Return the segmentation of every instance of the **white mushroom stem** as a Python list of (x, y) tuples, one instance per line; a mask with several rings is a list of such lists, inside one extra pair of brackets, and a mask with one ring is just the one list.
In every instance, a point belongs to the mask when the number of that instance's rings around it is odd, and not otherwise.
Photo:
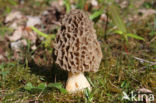
[(88, 81), (84, 75), (84, 73), (78, 73), (74, 74), (70, 72), (68, 74), (68, 79), (66, 85), (66, 90), (70, 93), (74, 93), (79, 91), (83, 91), (86, 87), (87, 88), (91, 91), (91, 87)]

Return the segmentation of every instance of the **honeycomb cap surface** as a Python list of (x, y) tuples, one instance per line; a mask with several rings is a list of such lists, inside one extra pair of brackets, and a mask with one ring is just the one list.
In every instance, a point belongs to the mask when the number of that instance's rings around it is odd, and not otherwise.
[(56, 64), (58, 64), (61, 69), (72, 72), (72, 73), (87, 72), (91, 71), (95, 72), (98, 70), (102, 57), (102, 53), (100, 45), (98, 42), (96, 34), (96, 32), (93, 26), (93, 22), (89, 19), (89, 15), (86, 13), (80, 10), (72, 10), (67, 14), (65, 15), (61, 22), (61, 27), (56, 35), (56, 38), (54, 42), (54, 54), (56, 57)]

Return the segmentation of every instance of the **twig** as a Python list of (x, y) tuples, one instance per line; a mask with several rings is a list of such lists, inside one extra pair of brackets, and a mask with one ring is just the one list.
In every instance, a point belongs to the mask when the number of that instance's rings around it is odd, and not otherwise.
[(43, 89), (37, 97), (35, 101), (38, 100), (39, 100), (39, 98), (43, 92), (45, 90)]
[(133, 56), (134, 59), (135, 57), (135, 59), (140, 61), (141, 63), (145, 62), (149, 63), (153, 65), (154, 64), (156, 64), (156, 62), (152, 62), (144, 59)]
[[(152, 62), (138, 57), (134, 56), (131, 56), (135, 59), (138, 60), (142, 63), (147, 62), (145, 63), (150, 63), (150, 65), (148, 65), (148, 66), (152, 66), (156, 65), (156, 62)], [(145, 66), (140, 69), (145, 69), (147, 66), (146, 66)], [(124, 52), (123, 53), (124, 54), (129, 55), (131, 55)]]
[(156, 41), (156, 36), (150, 40), (150, 43), (154, 41), (155, 39)]
[[(148, 66), (152, 66), (156, 65), (156, 63), (155, 63), (148, 65)], [(145, 69), (147, 66), (145, 66), (140, 69)]]

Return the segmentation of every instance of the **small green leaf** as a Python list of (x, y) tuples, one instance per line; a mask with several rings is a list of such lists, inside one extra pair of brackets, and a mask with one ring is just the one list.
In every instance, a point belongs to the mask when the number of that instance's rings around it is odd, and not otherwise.
[(47, 85), (49, 86), (47, 87), (53, 87), (59, 89), (61, 93), (67, 93), (66, 89), (64, 89), (62, 84), (60, 83), (51, 83)]
[(92, 20), (100, 16), (103, 12), (103, 10), (100, 10), (93, 13), (93, 14), (88, 17)]
[(135, 39), (142, 40), (144, 41), (145, 39), (140, 36), (139, 36), (135, 34), (129, 33), (125, 34), (129, 37), (131, 37)]
[(121, 88), (122, 88), (126, 85), (126, 81), (123, 81), (121, 84)]
[(37, 33), (37, 34), (46, 38), (48, 37), (48, 35), (40, 31), (36, 28), (33, 26), (29, 27)]
[(24, 87), (25, 90), (30, 91), (35, 88), (32, 84), (31, 82), (28, 82)]
[(63, 88), (57, 88), (59, 89), (61, 93), (67, 93), (67, 90)]
[(48, 86), (44, 83), (40, 83), (37, 88), (43, 90)]
[[(129, 37), (136, 39), (145, 41), (143, 40), (146, 40), (140, 36), (139, 36), (135, 34), (129, 33), (125, 33), (124, 35), (128, 35), (126, 36)], [(123, 34), (123, 32), (119, 30), (117, 30), (113, 32), (121, 35), (123, 35)]]
[(39, 35), (46, 38), (46, 40), (42, 43), (46, 46), (44, 47), (49, 47), (52, 40), (54, 40), (56, 36), (52, 34), (50, 35), (49, 33), (49, 35), (44, 33), (40, 31), (36, 28), (32, 26), (30, 28), (33, 30)]
[(60, 83), (49, 83), (48, 86), (49, 87), (61, 88), (62, 86), (62, 84)]
[(123, 35), (123, 32), (121, 30), (117, 30), (113, 32), (117, 34)]
[(71, 7), (70, 6), (70, 1), (68, 0), (64, 0), (63, 2), (66, 8), (66, 11), (69, 12), (70, 12)]

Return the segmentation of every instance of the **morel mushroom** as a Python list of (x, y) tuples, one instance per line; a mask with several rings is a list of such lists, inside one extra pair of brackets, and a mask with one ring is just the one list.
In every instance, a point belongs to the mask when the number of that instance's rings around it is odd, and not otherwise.
[(71, 10), (70, 13), (66, 14), (62, 20), (61, 23), (61, 27), (56, 36), (55, 42), (54, 45), (54, 53), (56, 57), (56, 64), (58, 64), (59, 65), (61, 69), (68, 71), (68, 79), (66, 84), (66, 88), (68, 92), (71, 92), (82, 91), (86, 88), (90, 89), (91, 91), (91, 87), (84, 75), (84, 72), (88, 72), (92, 71), (95, 72), (98, 70), (102, 57), (102, 52), (100, 46), (100, 45), (97, 40), (96, 31), (95, 31), (93, 26), (93, 22), (89, 19), (88, 14), (80, 10)]

